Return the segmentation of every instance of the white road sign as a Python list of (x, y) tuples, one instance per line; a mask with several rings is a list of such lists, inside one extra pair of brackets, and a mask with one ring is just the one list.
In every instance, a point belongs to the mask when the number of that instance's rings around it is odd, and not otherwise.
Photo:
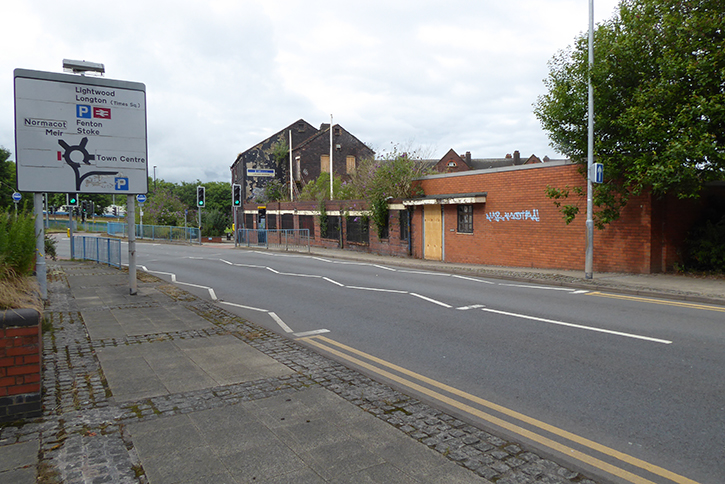
[(146, 131), (146, 104), (145, 85), (140, 83), (74, 75), (17, 69), (14, 71), (16, 138), (16, 161), (18, 190), (28, 192), (62, 192), (132, 194), (146, 193), (148, 181), (148, 161)]

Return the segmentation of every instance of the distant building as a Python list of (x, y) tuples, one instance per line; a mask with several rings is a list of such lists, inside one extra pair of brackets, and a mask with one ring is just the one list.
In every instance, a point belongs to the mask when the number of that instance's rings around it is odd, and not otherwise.
[[(291, 134), (292, 168), (296, 194), (307, 183), (314, 180), (323, 172), (329, 172), (330, 138), (330, 124), (322, 124), (319, 130), (304, 120), (300, 119), (238, 155), (231, 167), (232, 183), (238, 183), (244, 187), (244, 201), (251, 201), (261, 196), (267, 184), (274, 179), (279, 180), (288, 192), (290, 180), (290, 164), (289, 147)], [(374, 157), (375, 152), (339, 125), (333, 125), (333, 169), (335, 174), (344, 178), (349, 176), (356, 168), (362, 159)]]

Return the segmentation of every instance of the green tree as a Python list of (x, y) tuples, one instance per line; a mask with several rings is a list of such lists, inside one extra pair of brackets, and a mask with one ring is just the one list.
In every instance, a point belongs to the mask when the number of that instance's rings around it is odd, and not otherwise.
[[(587, 34), (577, 37), (574, 46), (558, 53), (549, 63), (550, 73), (545, 82), (548, 92), (537, 100), (534, 112), (549, 135), (553, 147), (584, 166), (587, 162), (587, 81), (591, 72), (595, 103), (595, 160), (605, 164), (605, 184), (595, 186), (594, 201), (600, 210), (594, 216), (599, 227), (617, 218), (630, 197), (651, 189), (655, 195), (669, 193), (682, 198), (697, 197), (705, 183), (725, 178), (725, 19), (721, 0), (622, 0), (619, 15), (595, 28), (595, 63), (590, 73), (588, 65)], [(566, 198), (568, 189), (550, 188), (550, 196)], [(572, 219), (579, 207), (565, 206)]]
[(0, 146), (0, 210), (11, 208), (14, 204), (12, 198), (12, 194), (15, 190), (16, 186), (16, 172), (15, 163), (9, 159), (11, 156), (11, 152)]
[[(183, 224), (185, 206), (181, 201), (168, 186), (161, 186), (157, 184), (157, 188), (154, 192), (149, 194), (147, 201), (143, 204), (144, 216), (144, 223), (148, 225), (158, 225), (179, 226)], [(140, 218), (140, 212), (136, 209), (136, 221), (139, 222)]]

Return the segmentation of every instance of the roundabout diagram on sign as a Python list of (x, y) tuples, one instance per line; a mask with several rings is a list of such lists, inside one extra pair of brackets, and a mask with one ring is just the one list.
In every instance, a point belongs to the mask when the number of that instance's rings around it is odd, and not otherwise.
[[(95, 160), (95, 155), (90, 154), (86, 148), (89, 139), (85, 136), (78, 145), (71, 146), (64, 140), (58, 140), (58, 143), (64, 150), (62, 157), (66, 163), (74, 170), (76, 183), (76, 190), (81, 190), (81, 184), (87, 177), (95, 175), (117, 175), (118, 171), (90, 171), (82, 175), (81, 176), (80, 169), (82, 166), (81, 162), (86, 165), (91, 166), (91, 161)], [(77, 151), (82, 157), (79, 161), (74, 161), (72, 154)], [(78, 156), (75, 156), (76, 160), (78, 160)]]

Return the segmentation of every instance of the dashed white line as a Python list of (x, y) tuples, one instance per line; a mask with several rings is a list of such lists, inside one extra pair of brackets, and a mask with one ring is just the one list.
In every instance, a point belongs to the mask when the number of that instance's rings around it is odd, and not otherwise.
[(441, 306), (447, 308), (451, 308), (452, 306), (447, 304), (428, 297), (415, 293), (410, 292), (409, 294), (411, 295), (427, 301)]
[(520, 314), (486, 308), (483, 308), (482, 311), (525, 319), (574, 328), (603, 333), (626, 337), (665, 344), (672, 344), (672, 341), (655, 338), (633, 334), (593, 327), (542, 318)]
[(333, 280), (327, 277), (322, 277), (322, 279), (326, 281), (334, 284), (341, 287), (345, 287), (345, 285), (336, 281)]
[(384, 292), (405, 294), (409, 293), (407, 291), (378, 288), (365, 287), (351, 286), (343, 286), (349, 289), (365, 290), (369, 291)]

